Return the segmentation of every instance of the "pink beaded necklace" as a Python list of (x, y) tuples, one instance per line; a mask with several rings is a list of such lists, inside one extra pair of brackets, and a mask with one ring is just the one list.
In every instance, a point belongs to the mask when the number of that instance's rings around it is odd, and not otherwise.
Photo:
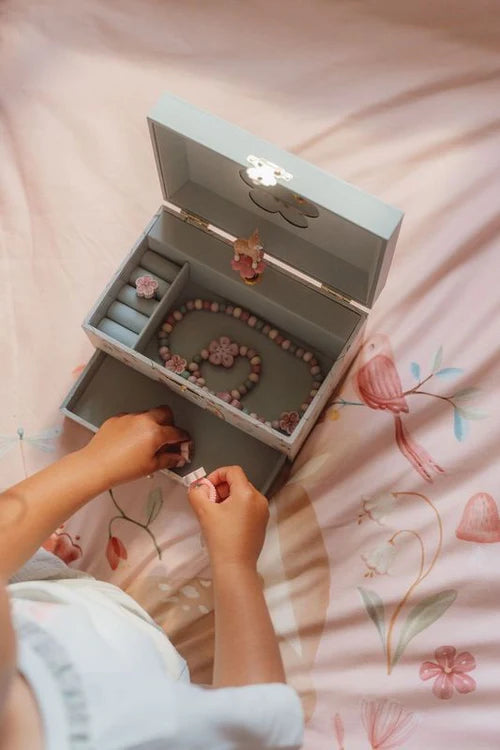
[[(170, 313), (158, 332), (159, 346), (159, 354), (164, 364), (165, 368), (180, 375), (190, 382), (220, 398), (225, 402), (267, 425), (288, 435), (292, 434), (304, 413), (316, 395), (323, 380), (321, 368), (313, 353), (302, 348), (281, 334), (278, 330), (245, 309), (229, 304), (197, 298), (189, 301)], [(309, 395), (297, 410), (285, 411), (278, 418), (271, 421), (248, 410), (241, 401), (258, 383), (260, 379), (262, 364), (261, 357), (255, 349), (232, 341), (227, 335), (211, 341), (209, 345), (194, 356), (190, 362), (178, 355), (171, 352), (169, 345), (169, 338), (177, 324), (187, 315), (197, 311), (206, 311), (226, 315), (240, 320), (270, 339), (283, 350), (303, 361), (309, 368), (313, 381)], [(207, 385), (201, 371), (202, 364), (207, 361), (216, 366), (231, 368), (238, 357), (248, 358), (251, 369), (249, 375), (242, 384), (230, 391), (213, 392)]]

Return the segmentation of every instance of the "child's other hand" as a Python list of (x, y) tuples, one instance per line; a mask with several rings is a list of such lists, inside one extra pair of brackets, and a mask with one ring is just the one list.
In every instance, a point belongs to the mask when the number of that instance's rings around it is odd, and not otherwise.
[(190, 437), (186, 432), (174, 426), (172, 412), (168, 406), (160, 406), (142, 413), (118, 415), (106, 421), (82, 452), (88, 457), (90, 465), (89, 470), (99, 474), (104, 489), (166, 468), (174, 468), (181, 459), (180, 446), (181, 442), (190, 442)]
[(263, 545), (269, 513), (267, 500), (249, 481), (241, 468), (237, 466), (220, 468), (207, 477), (216, 487), (220, 498), (225, 498), (219, 503), (209, 502), (206, 487), (193, 484), (189, 490), (189, 499), (198, 517), (209, 551), (213, 567), (219, 568), (234, 564), (255, 569), (257, 561)]

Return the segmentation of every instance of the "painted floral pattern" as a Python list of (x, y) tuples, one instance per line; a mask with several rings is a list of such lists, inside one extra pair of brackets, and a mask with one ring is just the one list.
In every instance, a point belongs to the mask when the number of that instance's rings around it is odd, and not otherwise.
[(437, 698), (446, 700), (451, 698), (455, 690), (461, 694), (466, 694), (476, 690), (476, 682), (468, 673), (476, 668), (476, 661), (470, 652), (466, 651), (457, 654), (456, 648), (452, 646), (443, 646), (436, 649), (434, 654), (435, 662), (426, 661), (421, 664), (419, 674), (422, 681), (434, 680), (432, 691)]

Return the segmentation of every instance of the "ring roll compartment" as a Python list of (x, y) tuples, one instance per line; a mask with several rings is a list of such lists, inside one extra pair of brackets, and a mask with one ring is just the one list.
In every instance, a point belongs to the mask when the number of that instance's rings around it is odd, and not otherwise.
[(126, 328), (138, 334), (140, 334), (148, 322), (148, 317), (118, 301), (114, 301), (109, 307), (107, 313), (107, 317)]
[(193, 461), (181, 469), (169, 470), (165, 472), (178, 480), (201, 465), (209, 473), (223, 464), (242, 466), (252, 483), (264, 493), (268, 492), (287, 460), (284, 455), (207, 411), (198, 407), (163, 384), (152, 380), (106, 353), (97, 351), (92, 358), (62, 405), (63, 412), (73, 420), (93, 431), (97, 430), (106, 419), (119, 413), (138, 412), (165, 404), (172, 409), (176, 425), (188, 432), (194, 443)]
[(138, 338), (139, 338), (137, 334), (122, 326), (109, 318), (103, 318), (98, 325), (98, 329), (117, 341), (119, 341), (126, 346), (132, 348), (136, 345)]
[(151, 316), (158, 305), (158, 300), (154, 299), (148, 299), (138, 296), (135, 287), (128, 284), (124, 284), (118, 293), (117, 300), (122, 303), (149, 317)]
[(178, 265), (168, 260), (152, 250), (147, 250), (142, 257), (141, 262), (141, 266), (149, 272), (166, 281), (173, 282), (179, 272), (180, 269)]

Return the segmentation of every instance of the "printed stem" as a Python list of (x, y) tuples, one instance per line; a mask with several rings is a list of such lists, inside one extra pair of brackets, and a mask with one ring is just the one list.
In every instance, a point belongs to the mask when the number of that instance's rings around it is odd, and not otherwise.
[(419, 573), (402, 598), (395, 609), (391, 617), (388, 629), (386, 641), (387, 674), (390, 674), (392, 669), (391, 660), (392, 662), (392, 655), (391, 646), (393, 630), (399, 614), (411, 595), (422, 579), (422, 576), (425, 563), (425, 549), (422, 539), (418, 533), (413, 530), (407, 529), (403, 529), (394, 534), (388, 542), (393, 543), (396, 538), (401, 534), (406, 533), (411, 535), (416, 538), (420, 546), (420, 562)]
[(25, 457), (23, 442), (23, 440), (20, 436), (19, 441), (22, 463), (24, 474), (24, 478), (26, 479), (28, 475), (27, 474), (26, 464)]
[(108, 536), (111, 537), (111, 526), (114, 521), (120, 519), (125, 520), (141, 528), (148, 533), (152, 541), (159, 559), (162, 560), (162, 554), (155, 537), (149, 528), (147, 524), (144, 524), (128, 516), (119, 505), (115, 498), (111, 489), (108, 490), (113, 503), (120, 515), (112, 517), (108, 525)]
[(431, 374), (421, 381), (415, 386), (413, 388), (408, 390), (403, 393), (403, 397), (411, 394), (417, 392), (419, 388), (431, 379), (434, 375), (434, 373), (431, 373)]
[(394, 497), (399, 497), (403, 495), (414, 496), (423, 500), (432, 510), (436, 516), (438, 527), (438, 543), (433, 556), (426, 571), (424, 573), (425, 559), (425, 550), (422, 539), (417, 533), (412, 530), (403, 530), (397, 533), (392, 537), (392, 541), (396, 538), (398, 534), (403, 532), (410, 533), (417, 537), (419, 541), (421, 549), (421, 562), (418, 576), (408, 589), (401, 601), (398, 604), (390, 620), (386, 642), (387, 668), (387, 673), (391, 674), (392, 669), (391, 658), (392, 660), (391, 647), (391, 642), (393, 630), (398, 617), (402, 609), (409, 599), (411, 595), (418, 585), (429, 575), (435, 564), (442, 548), (443, 530), (441, 519), (437, 509), (430, 499), (421, 493), (413, 492), (393, 492)]
[(431, 393), (431, 392), (416, 390), (418, 391), (412, 391), (408, 393), (410, 394), (403, 394), (406, 395), (424, 395), (429, 396), (443, 400), (449, 403), (455, 408), (455, 404), (453, 400), (449, 397), (444, 396), (437, 394)]

